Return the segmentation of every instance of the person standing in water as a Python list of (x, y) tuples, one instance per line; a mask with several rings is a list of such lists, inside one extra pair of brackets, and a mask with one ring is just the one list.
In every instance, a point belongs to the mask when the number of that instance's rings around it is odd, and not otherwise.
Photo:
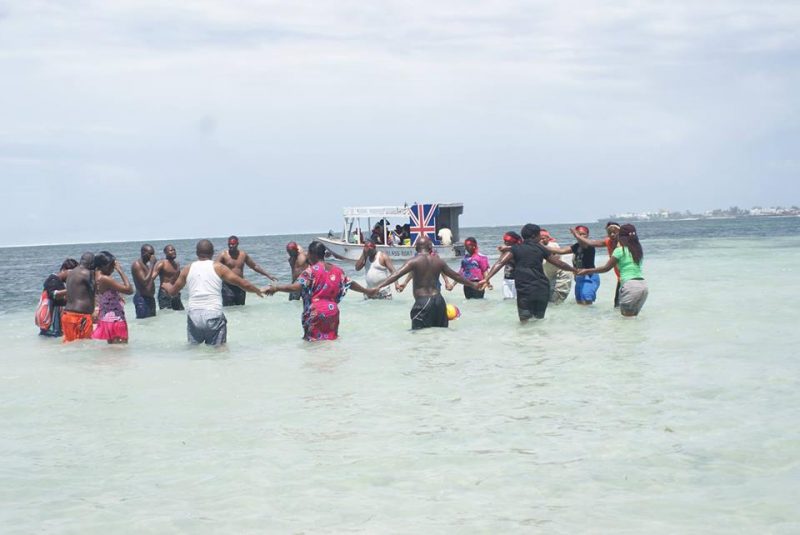
[[(576, 270), (592, 270), (595, 266), (595, 247), (590, 245), (584, 245), (581, 241), (576, 241), (576, 243), (569, 247), (553, 248), (552, 251), (557, 254), (573, 254), (573, 266)], [(574, 291), (576, 302), (580, 305), (589, 305), (593, 304), (597, 296), (597, 291), (600, 285), (600, 279), (598, 275), (589, 271), (585, 271), (586, 275), (577, 275), (575, 278), (575, 287)], [(573, 235), (582, 237), (588, 239), (589, 235), (589, 231), (588, 227), (580, 225), (571, 230)]]
[(549, 282), (543, 270), (543, 260), (551, 263), (564, 270), (575, 272), (574, 268), (554, 257), (553, 252), (545, 247), (540, 242), (540, 226), (528, 223), (520, 231), (523, 243), (501, 248), (503, 254), (489, 271), (481, 284), (484, 288), (500, 268), (513, 260), (515, 267), (514, 274), (517, 293), (517, 304), (519, 320), (524, 323), (532, 318), (543, 319), (549, 302), (550, 290)]
[(410, 259), (400, 268), (380, 284), (378, 288), (385, 287), (395, 282), (407, 274), (413, 274), (413, 291), (415, 302), (410, 313), (412, 330), (433, 327), (449, 327), (449, 322), (446, 310), (447, 304), (441, 294), (439, 280), (440, 275), (445, 275), (458, 282), (473, 289), (478, 290), (478, 285), (474, 282), (466, 279), (449, 267), (446, 262), (437, 255), (433, 254), (433, 242), (425, 236), (420, 236), (415, 245), (417, 255)]
[(176, 259), (177, 255), (175, 247), (169, 243), (163, 250), (166, 257), (156, 263), (154, 269), (154, 274), (159, 277), (160, 282), (158, 294), (158, 301), (159, 309), (169, 309), (181, 311), (185, 309), (181, 299), (181, 295), (171, 296), (164, 287), (164, 283), (169, 283), (174, 284), (180, 273), (180, 266)]
[[(367, 288), (376, 288), (389, 276), (396, 271), (390, 259), (386, 253), (382, 251), (378, 251), (375, 242), (371, 240), (367, 240), (363, 249), (362, 254), (355, 264), (355, 270), (360, 272), (366, 265), (366, 280)], [(387, 287), (380, 290), (372, 299), (392, 299), (391, 287)], [(365, 294), (365, 298), (371, 298)]]
[[(273, 281), (277, 281), (277, 278), (259, 266), (248, 253), (239, 249), (239, 238), (233, 235), (228, 238), (228, 249), (220, 253), (216, 260), (230, 269), (239, 277), (244, 278), (244, 267), (246, 266)], [(228, 306), (245, 305), (246, 293), (239, 285), (223, 282), (223, 306)]]
[[(489, 264), (488, 257), (479, 252), (477, 240), (473, 237), (469, 237), (464, 241), (465, 251), (465, 255), (462, 260), (459, 272), (463, 278), (477, 283), (483, 280), (487, 271), (489, 270)], [(468, 286), (464, 286), (464, 295), (466, 299), (484, 299), (485, 290), (477, 290)], [(453, 285), (448, 285), (447, 289), (451, 290)]]
[(308, 248), (308, 266), (298, 277), (296, 282), (286, 285), (272, 285), (265, 289), (266, 294), (272, 295), (277, 292), (301, 292), (303, 300), (303, 310), (301, 318), (304, 340), (311, 341), (334, 340), (338, 338), (338, 329), (340, 321), (339, 303), (349, 289), (371, 296), (377, 295), (378, 289), (366, 289), (354, 281), (350, 281), (339, 267), (325, 261), (326, 247), (321, 242), (313, 241)]
[(254, 293), (261, 297), (263, 296), (262, 290), (237, 274), (225, 265), (213, 261), (214, 253), (213, 243), (206, 239), (197, 241), (196, 250), (197, 260), (182, 268), (178, 277), (174, 283), (164, 282), (163, 286), (170, 295), (175, 296), (184, 286), (188, 286), (187, 323), (187, 337), (190, 344), (222, 345), (227, 342), (227, 320), (223, 311), (223, 283), (237, 286), (244, 291)]
[[(610, 259), (613, 255), (613, 251), (618, 247), (617, 237), (620, 229), (620, 225), (610, 220), (606, 225), (606, 230), (607, 236), (602, 240), (595, 240), (584, 238), (581, 234), (571, 230), (577, 241), (586, 247), (606, 247)], [(614, 304), (615, 309), (619, 307), (619, 296), (621, 281), (619, 268), (615, 265), (614, 270), (617, 279), (617, 283), (615, 291)]]
[(40, 329), (40, 335), (52, 337), (59, 337), (63, 336), (61, 317), (67, 301), (66, 286), (65, 282), (70, 271), (78, 266), (78, 262), (72, 258), (67, 258), (61, 265), (59, 272), (51, 275), (44, 281), (43, 290), (47, 292), (51, 308), (51, 321), (48, 329)]
[(152, 245), (148, 244), (142, 244), (140, 251), (140, 258), (133, 262), (131, 269), (132, 276), (136, 291), (133, 300), (137, 319), (152, 317), (156, 316), (155, 286), (154, 282), (156, 275), (154, 270), (156, 262), (155, 257), (155, 251)]
[[(288, 261), (291, 272), (291, 282), (294, 283), (298, 277), (308, 266), (308, 259), (306, 254), (302, 247), (295, 242), (292, 241), (286, 244), (286, 250), (289, 256)], [(297, 300), (301, 300), (301, 293), (298, 291), (289, 293), (289, 301)]]
[(92, 316), (95, 303), (95, 279), (94, 266), (95, 254), (86, 251), (81, 257), (78, 266), (70, 271), (66, 279), (67, 300), (62, 317), (62, 327), (65, 343), (80, 339), (91, 339), (93, 323)]
[[(503, 294), (504, 299), (516, 299), (517, 295), (515, 282), (514, 279), (514, 264), (512, 259), (504, 267)], [(507, 231), (503, 237), (503, 246), (510, 247), (516, 244), (522, 243), (522, 239), (520, 235), (513, 231)]]
[[(105, 340), (110, 344), (128, 343), (128, 328), (125, 316), (123, 300), (119, 293), (128, 295), (133, 294), (134, 290), (129, 281), (121, 265), (116, 259), (114, 255), (106, 251), (102, 251), (95, 256), (98, 319), (97, 326), (92, 335), (92, 339)], [(114, 270), (118, 273), (123, 282), (117, 281), (113, 276)]]
[(622, 315), (628, 317), (638, 316), (649, 294), (648, 287), (642, 273), (643, 250), (635, 226), (631, 224), (625, 224), (620, 227), (617, 238), (619, 246), (614, 249), (611, 257), (603, 267), (584, 270), (581, 270), (586, 273), (604, 273), (615, 267), (619, 269), (621, 283), (619, 295), (619, 307)]
[[(550, 282), (550, 303), (555, 304), (559, 304), (565, 301), (571, 290), (573, 277), (569, 272), (560, 269), (546, 260), (543, 266), (545, 274)], [(561, 247), (546, 229), (541, 229), (540, 233), (542, 245), (553, 250), (557, 250)], [(554, 257), (563, 260), (557, 253)]]

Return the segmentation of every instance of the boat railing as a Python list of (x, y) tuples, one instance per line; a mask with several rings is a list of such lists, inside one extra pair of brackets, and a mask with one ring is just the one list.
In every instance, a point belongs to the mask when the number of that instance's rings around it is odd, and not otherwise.
[(345, 218), (372, 218), (395, 217), (401, 217), (408, 218), (410, 211), (408, 207), (395, 207), (378, 206), (374, 207), (350, 207), (344, 208), (343, 213)]

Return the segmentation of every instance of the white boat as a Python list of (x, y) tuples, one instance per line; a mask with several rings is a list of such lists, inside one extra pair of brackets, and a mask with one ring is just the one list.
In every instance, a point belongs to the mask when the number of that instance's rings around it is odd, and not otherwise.
[[(414, 256), (416, 251), (414, 245), (421, 235), (426, 235), (434, 241), (434, 250), (442, 258), (448, 260), (462, 257), (465, 249), (459, 237), (459, 217), (463, 212), (463, 203), (434, 203), (430, 204), (416, 203), (412, 205), (396, 206), (356, 207), (344, 208), (343, 213), (344, 222), (341, 233), (338, 237), (331, 231), (327, 237), (321, 237), (317, 239), (338, 256), (355, 262), (361, 255), (363, 250), (363, 240), (370, 237), (376, 225), (383, 221), (383, 244), (378, 244), (377, 249), (386, 253), (391, 259), (404, 261)], [(395, 243), (392, 232), (396, 225), (404, 225), (410, 232), (411, 238), (403, 243)], [(452, 244), (442, 244), (438, 237), (439, 230), (444, 227), (450, 228), (452, 235)]]

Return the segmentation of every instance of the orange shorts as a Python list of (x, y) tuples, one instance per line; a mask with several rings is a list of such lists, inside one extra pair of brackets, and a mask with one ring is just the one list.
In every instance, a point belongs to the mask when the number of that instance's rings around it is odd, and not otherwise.
[(64, 342), (70, 342), (79, 339), (87, 339), (91, 338), (93, 325), (91, 314), (84, 314), (65, 310), (62, 314), (62, 329), (64, 336)]

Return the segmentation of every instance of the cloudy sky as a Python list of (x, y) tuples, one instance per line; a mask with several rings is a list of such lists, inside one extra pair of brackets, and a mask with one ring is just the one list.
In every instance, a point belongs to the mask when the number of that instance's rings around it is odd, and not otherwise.
[(310, 1), (0, 0), (0, 178), (4, 188), (0, 245), (327, 231), (338, 226), (342, 207), (431, 200), (465, 202), (464, 226), (532, 222), (548, 223), (593, 220), (613, 212), (667, 208), (675, 210), (800, 203), (800, 3), (792, 1), (512, 1)]

